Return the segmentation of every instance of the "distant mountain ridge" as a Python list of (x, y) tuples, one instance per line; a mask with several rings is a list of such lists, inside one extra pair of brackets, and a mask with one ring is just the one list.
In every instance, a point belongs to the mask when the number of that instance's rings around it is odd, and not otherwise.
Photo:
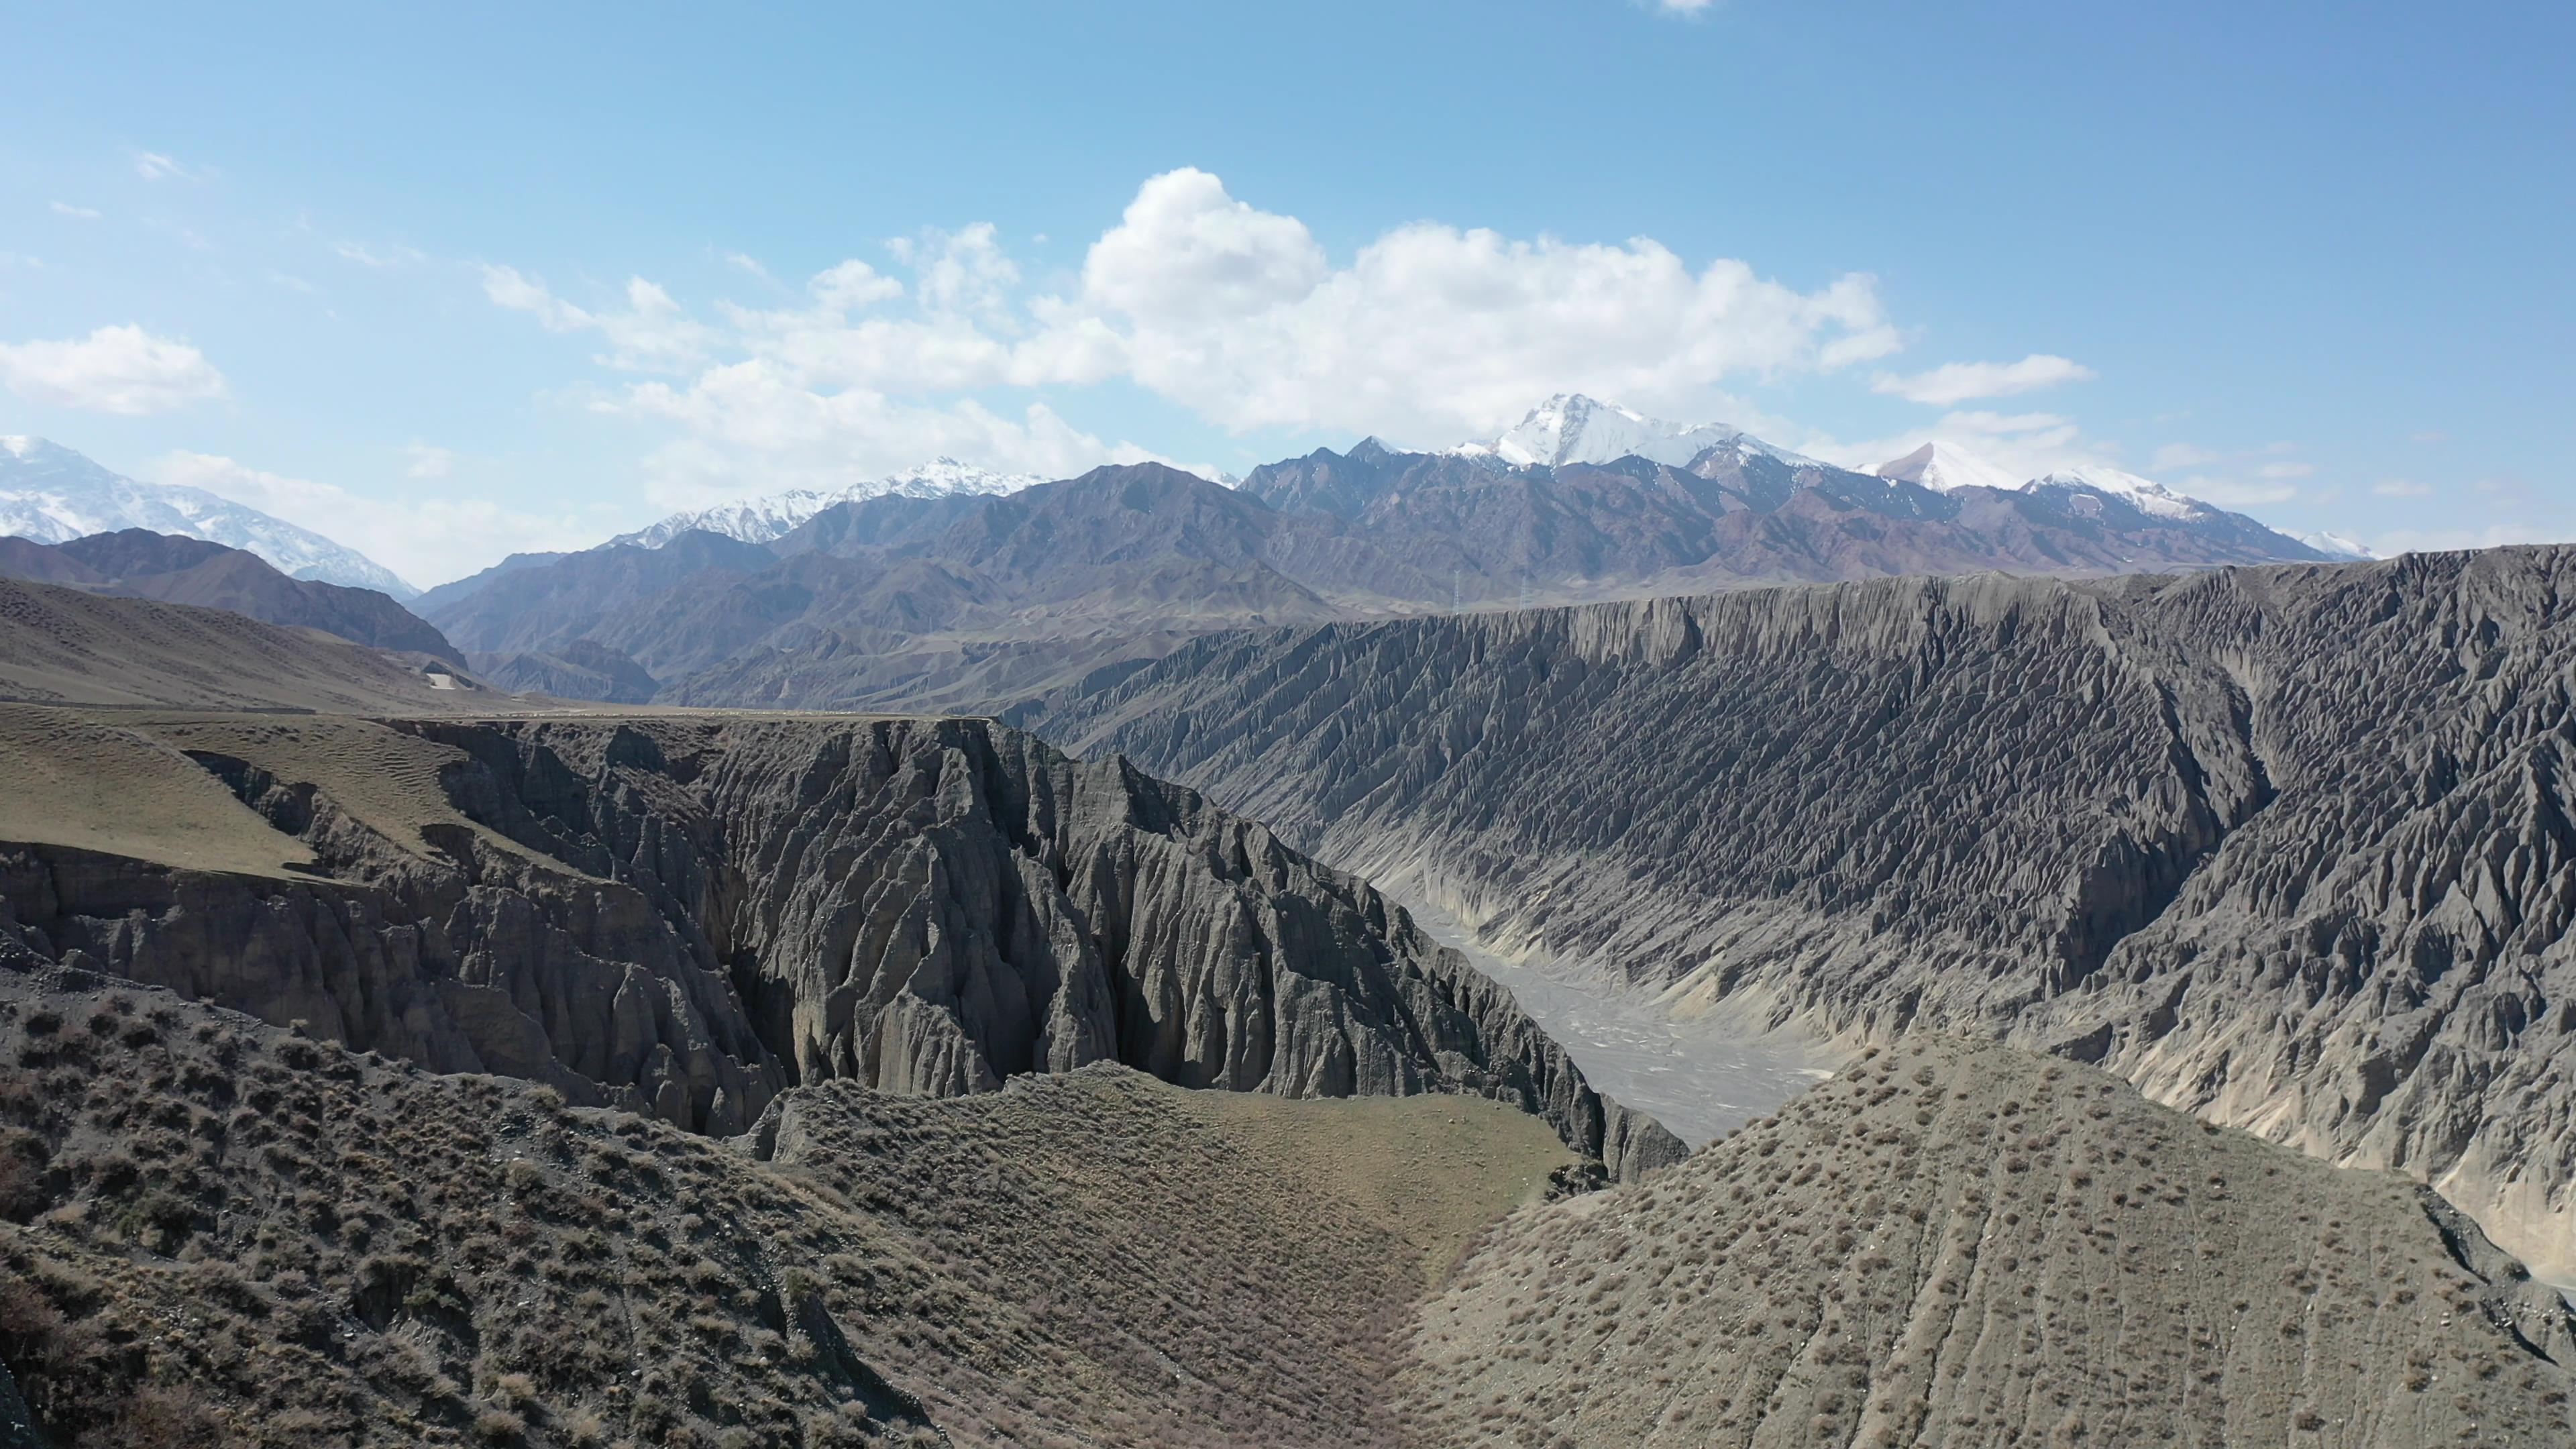
[(1634, 446), (1698, 449), (1685, 466), (1624, 452), (1611, 461), (1510, 464), (1487, 452), (1401, 453), (1376, 440), (1257, 468), (1234, 489), (1156, 463), (1112, 467), (1003, 495), (887, 493), (827, 507), (763, 546), (709, 530), (682, 530), (660, 548), (622, 542), (552, 560), (525, 558), (435, 593), (424, 611), (496, 682), (618, 701), (766, 707), (998, 709), (1100, 670), (1134, 667), (1194, 637), (1234, 628), (1729, 589), (1778, 582), (1988, 571), (2077, 574), (2323, 559), (2322, 553), (2245, 517), (2116, 481), (1939, 489), (1822, 464), (1723, 428), (1657, 444), (1635, 415), (1568, 398), (1521, 433), (1521, 447), (1558, 456)]
[(0, 534), (49, 544), (132, 528), (202, 539), (255, 553), (289, 576), (380, 591), (402, 601), (421, 592), (374, 560), (320, 534), (199, 488), (143, 482), (114, 473), (83, 455), (42, 438), (0, 435)]
[(609, 542), (657, 549), (684, 532), (712, 532), (759, 545), (785, 536), (817, 514), (836, 505), (887, 496), (926, 498), (950, 496), (1002, 496), (1047, 480), (1035, 474), (1003, 474), (941, 456), (907, 472), (827, 490), (797, 489), (671, 515), (643, 529), (617, 536)]
[(380, 591), (287, 576), (257, 554), (206, 540), (134, 528), (47, 545), (20, 537), (0, 537), (0, 576), (68, 586), (92, 593), (227, 610), (270, 624), (317, 629), (371, 647), (424, 654), (461, 666), (466, 661), (438, 630)]

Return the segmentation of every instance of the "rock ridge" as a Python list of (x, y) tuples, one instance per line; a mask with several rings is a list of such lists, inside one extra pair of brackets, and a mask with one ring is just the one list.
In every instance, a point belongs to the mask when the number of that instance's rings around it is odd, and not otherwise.
[[(745, 1132), (785, 1087), (834, 1079), (933, 1097), (993, 1090), (1014, 1075), (1116, 1061), (1178, 1084), (1304, 1097), (1470, 1091), (1541, 1114), (1573, 1148), (1631, 1175), (1679, 1158), (1678, 1140), (1599, 1094), (1503, 991), (1364, 883), (1292, 852), (1267, 830), (1118, 762), (1089, 766), (989, 720), (654, 716), (625, 720), (176, 720), (153, 726), (310, 859), (262, 877), (35, 842), (0, 847), (0, 948), (148, 982), (445, 1071), (493, 1071), (721, 1136)], [(424, 786), (390, 804), (334, 760), (366, 748), (405, 758)]]
[(2435, 1185), (2549, 1277), (2576, 1282), (2576, 729), (2576, 549), (2537, 547), (2085, 581), (1986, 576), (1875, 580), (1618, 604), (1211, 636), (1136, 671), (1043, 697), (1006, 713), (1078, 753), (1119, 752), (1274, 826), (1293, 845), (1454, 911), (1502, 951), (1541, 950), (1667, 990), (1682, 1007), (1876, 1042), (1917, 1023), (2054, 1050), (2118, 1071), (2158, 1099), (2343, 1163), (2397, 1168)]

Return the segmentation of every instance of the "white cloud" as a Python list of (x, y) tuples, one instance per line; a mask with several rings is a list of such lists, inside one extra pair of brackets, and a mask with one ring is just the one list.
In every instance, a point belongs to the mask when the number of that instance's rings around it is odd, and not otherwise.
[(2495, 524), (2481, 529), (2399, 530), (2384, 533), (2371, 540), (2374, 551), (2384, 558), (2408, 552), (2465, 550), (2521, 544), (2576, 541), (2576, 534), (2565, 528), (2553, 528), (2515, 521)]
[(405, 450), (411, 461), (405, 470), (405, 476), (416, 479), (431, 479), (445, 477), (452, 471), (455, 456), (452, 450), (414, 440)]
[(321, 290), (309, 281), (293, 274), (270, 268), (265, 274), (268, 281), (277, 286), (307, 295), (319, 295)]
[(1674, 15), (1690, 16), (1699, 14), (1712, 7), (1716, 0), (1654, 0), (1654, 7), (1661, 12)]
[(2374, 494), (2385, 497), (2429, 497), (2435, 491), (2428, 485), (2417, 481), (2401, 478), (2387, 478), (2374, 485), (2371, 490)]
[(226, 395), (226, 380), (196, 347), (128, 325), (100, 327), (84, 339), (44, 340), (0, 345), (0, 381), (21, 396), (41, 403), (130, 416), (159, 412)]
[(656, 506), (674, 509), (702, 506), (742, 495), (745, 491), (830, 486), (886, 475), (940, 455), (969, 459), (998, 469), (1064, 477), (1105, 462), (1146, 457), (1141, 450), (1110, 445), (1069, 425), (1042, 403), (1031, 403), (1017, 420), (997, 413), (970, 399), (943, 406), (912, 404), (860, 386), (816, 392), (775, 361), (753, 359), (708, 369), (683, 387), (657, 382), (636, 385), (602, 409), (679, 424), (685, 435), (647, 459), (647, 495)]
[(258, 470), (225, 456), (176, 451), (154, 463), (152, 476), (169, 483), (197, 487), (275, 515), (353, 547), (415, 583), (431, 584), (471, 573), (512, 551), (584, 548), (597, 542), (603, 531), (598, 521), (570, 512), (555, 514), (533, 512), (484, 499), (437, 497), (414, 500), (362, 496), (340, 486)]
[(597, 331), (609, 344), (610, 351), (594, 359), (606, 366), (629, 371), (679, 371), (703, 358), (715, 338), (713, 331), (689, 317), (662, 287), (637, 276), (628, 280), (624, 308), (594, 313), (555, 297), (542, 283), (507, 266), (485, 266), (483, 284), (487, 297), (501, 307), (530, 313), (549, 332)]
[(1496, 431), (1550, 392), (1575, 389), (1660, 412), (1692, 415), (1726, 377), (1830, 369), (1893, 351), (1899, 345), (1866, 275), (1849, 275), (1811, 294), (1760, 278), (1742, 261), (1716, 260), (1697, 272), (1662, 244), (1643, 237), (1618, 245), (1516, 239), (1429, 222), (1403, 225), (1361, 248), (1348, 267), (1334, 268), (1301, 221), (1234, 201), (1216, 176), (1187, 168), (1148, 179), (1118, 224), (1089, 249), (1078, 299), (1040, 308), (1041, 321), (1096, 329), (1093, 345), (1123, 350), (1127, 375), (1227, 428), (1319, 425), (1433, 445)]
[(2199, 467), (2221, 461), (2223, 454), (2191, 444), (2177, 442), (2160, 446), (2150, 459), (2150, 467), (2160, 471)]
[(774, 281), (772, 275), (764, 265), (756, 259), (739, 252), (725, 252), (722, 258), (730, 265), (764, 281)]
[(333, 240), (328, 243), (333, 252), (344, 259), (372, 269), (390, 269), (426, 261), (426, 254), (406, 245), (372, 248), (362, 243), (346, 240)]
[(2257, 476), (2269, 480), (2284, 480), (2311, 476), (2315, 470), (2313, 465), (2305, 462), (2290, 461), (2266, 464), (2257, 469)]
[[(649, 282), (630, 282), (630, 328), (683, 339), (657, 348), (626, 341), (606, 362), (671, 367), (705, 350), (707, 363), (687, 389), (638, 390), (631, 409), (687, 421), (703, 442), (723, 434), (719, 405), (753, 406), (764, 427), (777, 421), (783, 389), (807, 395), (789, 410), (822, 417), (989, 389), (1089, 385), (1124, 376), (1226, 428), (1327, 427), (1429, 446), (1494, 432), (1551, 392), (1577, 389), (1674, 415), (1693, 416), (1724, 398), (1724, 379), (1834, 369), (1892, 352), (1900, 344), (1866, 275), (1849, 275), (1811, 292), (1763, 279), (1738, 260), (1692, 267), (1656, 241), (1585, 245), (1417, 222), (1382, 235), (1338, 268), (1301, 221), (1232, 199), (1217, 176), (1187, 168), (1148, 179), (1115, 225), (1090, 247), (1072, 295), (1017, 298), (1022, 275), (988, 224), (920, 233), (888, 246), (909, 286), (854, 258), (811, 279), (805, 306), (764, 311), (719, 304), (722, 332), (698, 325)], [(486, 269), (486, 294), (557, 332), (597, 329), (618, 340), (611, 319), (565, 301), (511, 267)], [(964, 412), (938, 405), (913, 409), (921, 432), (948, 432)], [(1020, 455), (1048, 449), (1043, 426), (1008, 443)]]
[(136, 150), (129, 153), (137, 174), (147, 181), (176, 180), (196, 182), (211, 180), (217, 173), (213, 168), (189, 166), (164, 153)]
[[(2176, 491), (2223, 507), (2236, 508), (2288, 501), (2298, 496), (2298, 490), (2289, 484), (2277, 482), (2249, 483), (2226, 478), (2194, 476), (2175, 485)], [(2261, 475), (2268, 479), (2274, 476), (2267, 468)]]
[(1940, 406), (1978, 399), (2009, 396), (2063, 384), (2090, 380), (2097, 375), (2093, 370), (2062, 356), (2034, 353), (2016, 362), (1952, 362), (1915, 375), (1879, 374), (1871, 383), (1874, 392), (1900, 396), (1912, 401)]
[(78, 206), (57, 200), (50, 203), (52, 213), (72, 219), (93, 221), (101, 219), (102, 213), (95, 209)]

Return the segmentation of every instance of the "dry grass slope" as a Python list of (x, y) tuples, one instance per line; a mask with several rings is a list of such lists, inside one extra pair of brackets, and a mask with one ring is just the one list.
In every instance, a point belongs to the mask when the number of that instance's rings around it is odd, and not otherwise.
[[(1118, 1446), (1342, 1445), (1393, 1442), (1381, 1388), (1392, 1333), (1422, 1291), (1422, 1267), (1570, 1157), (1539, 1120), (1491, 1103), (1446, 1097), (1359, 1103), (1202, 1099), (1110, 1066), (950, 1102), (888, 1097), (847, 1084), (790, 1093), (753, 1142), (725, 1144), (631, 1115), (566, 1108), (549, 1090), (489, 1077), (435, 1077), (156, 992), (66, 973), (0, 973), (0, 1354), (58, 1443), (81, 1445), (861, 1445), (929, 1443)], [(1415, 1157), (1433, 1163), (1396, 1196), (1381, 1179)], [(1345, 1145), (1354, 1168), (1315, 1175)]]
[(2015, 1052), (1912, 1038), (1648, 1182), (1513, 1216), (1482, 1245), (1421, 1319), (1404, 1389), (1423, 1417), (1422, 1442), (1544, 1446), (2156, 1444), (2317, 1446), (2560, 1445), (2569, 1442), (2570, 1342), (2566, 1305), (2526, 1280), (2480, 1278), (2465, 1263), (2488, 1260), (2472, 1228), (2448, 1242), (2413, 1185), (2392, 1174), (2341, 1171), (2154, 1105), (2100, 1071)]

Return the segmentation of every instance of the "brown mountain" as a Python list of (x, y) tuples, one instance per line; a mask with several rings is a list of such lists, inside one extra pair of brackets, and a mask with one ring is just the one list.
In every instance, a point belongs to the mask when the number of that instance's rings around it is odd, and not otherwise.
[(203, 540), (136, 529), (98, 534), (47, 546), (18, 538), (0, 539), (0, 576), (74, 587), (100, 593), (234, 611), (268, 623), (316, 629), (374, 647), (425, 654), (461, 666), (464, 658), (440, 632), (384, 593), (290, 577), (250, 552)]
[(1469, 606), (1700, 591), (1768, 582), (2005, 569), (2074, 575), (2316, 557), (2307, 547), (2239, 516), (2199, 507), (2186, 518), (2146, 513), (2118, 494), (2083, 488), (1941, 491), (1756, 451), (1712, 448), (1685, 468), (1629, 457), (1609, 464), (1508, 468), (1465, 456), (1397, 453), (1374, 442), (1258, 468), (1235, 490), (1154, 463), (1114, 466), (1003, 497), (878, 498), (829, 508), (763, 549), (697, 532), (656, 551), (624, 544), (511, 568), (433, 595), (431, 617), (477, 654), (532, 656), (524, 677), (605, 689), (543, 661), (580, 639), (627, 655), (675, 702), (843, 707), (946, 706), (986, 708), (1159, 654), (1194, 636), (1239, 625), (1371, 618)]

